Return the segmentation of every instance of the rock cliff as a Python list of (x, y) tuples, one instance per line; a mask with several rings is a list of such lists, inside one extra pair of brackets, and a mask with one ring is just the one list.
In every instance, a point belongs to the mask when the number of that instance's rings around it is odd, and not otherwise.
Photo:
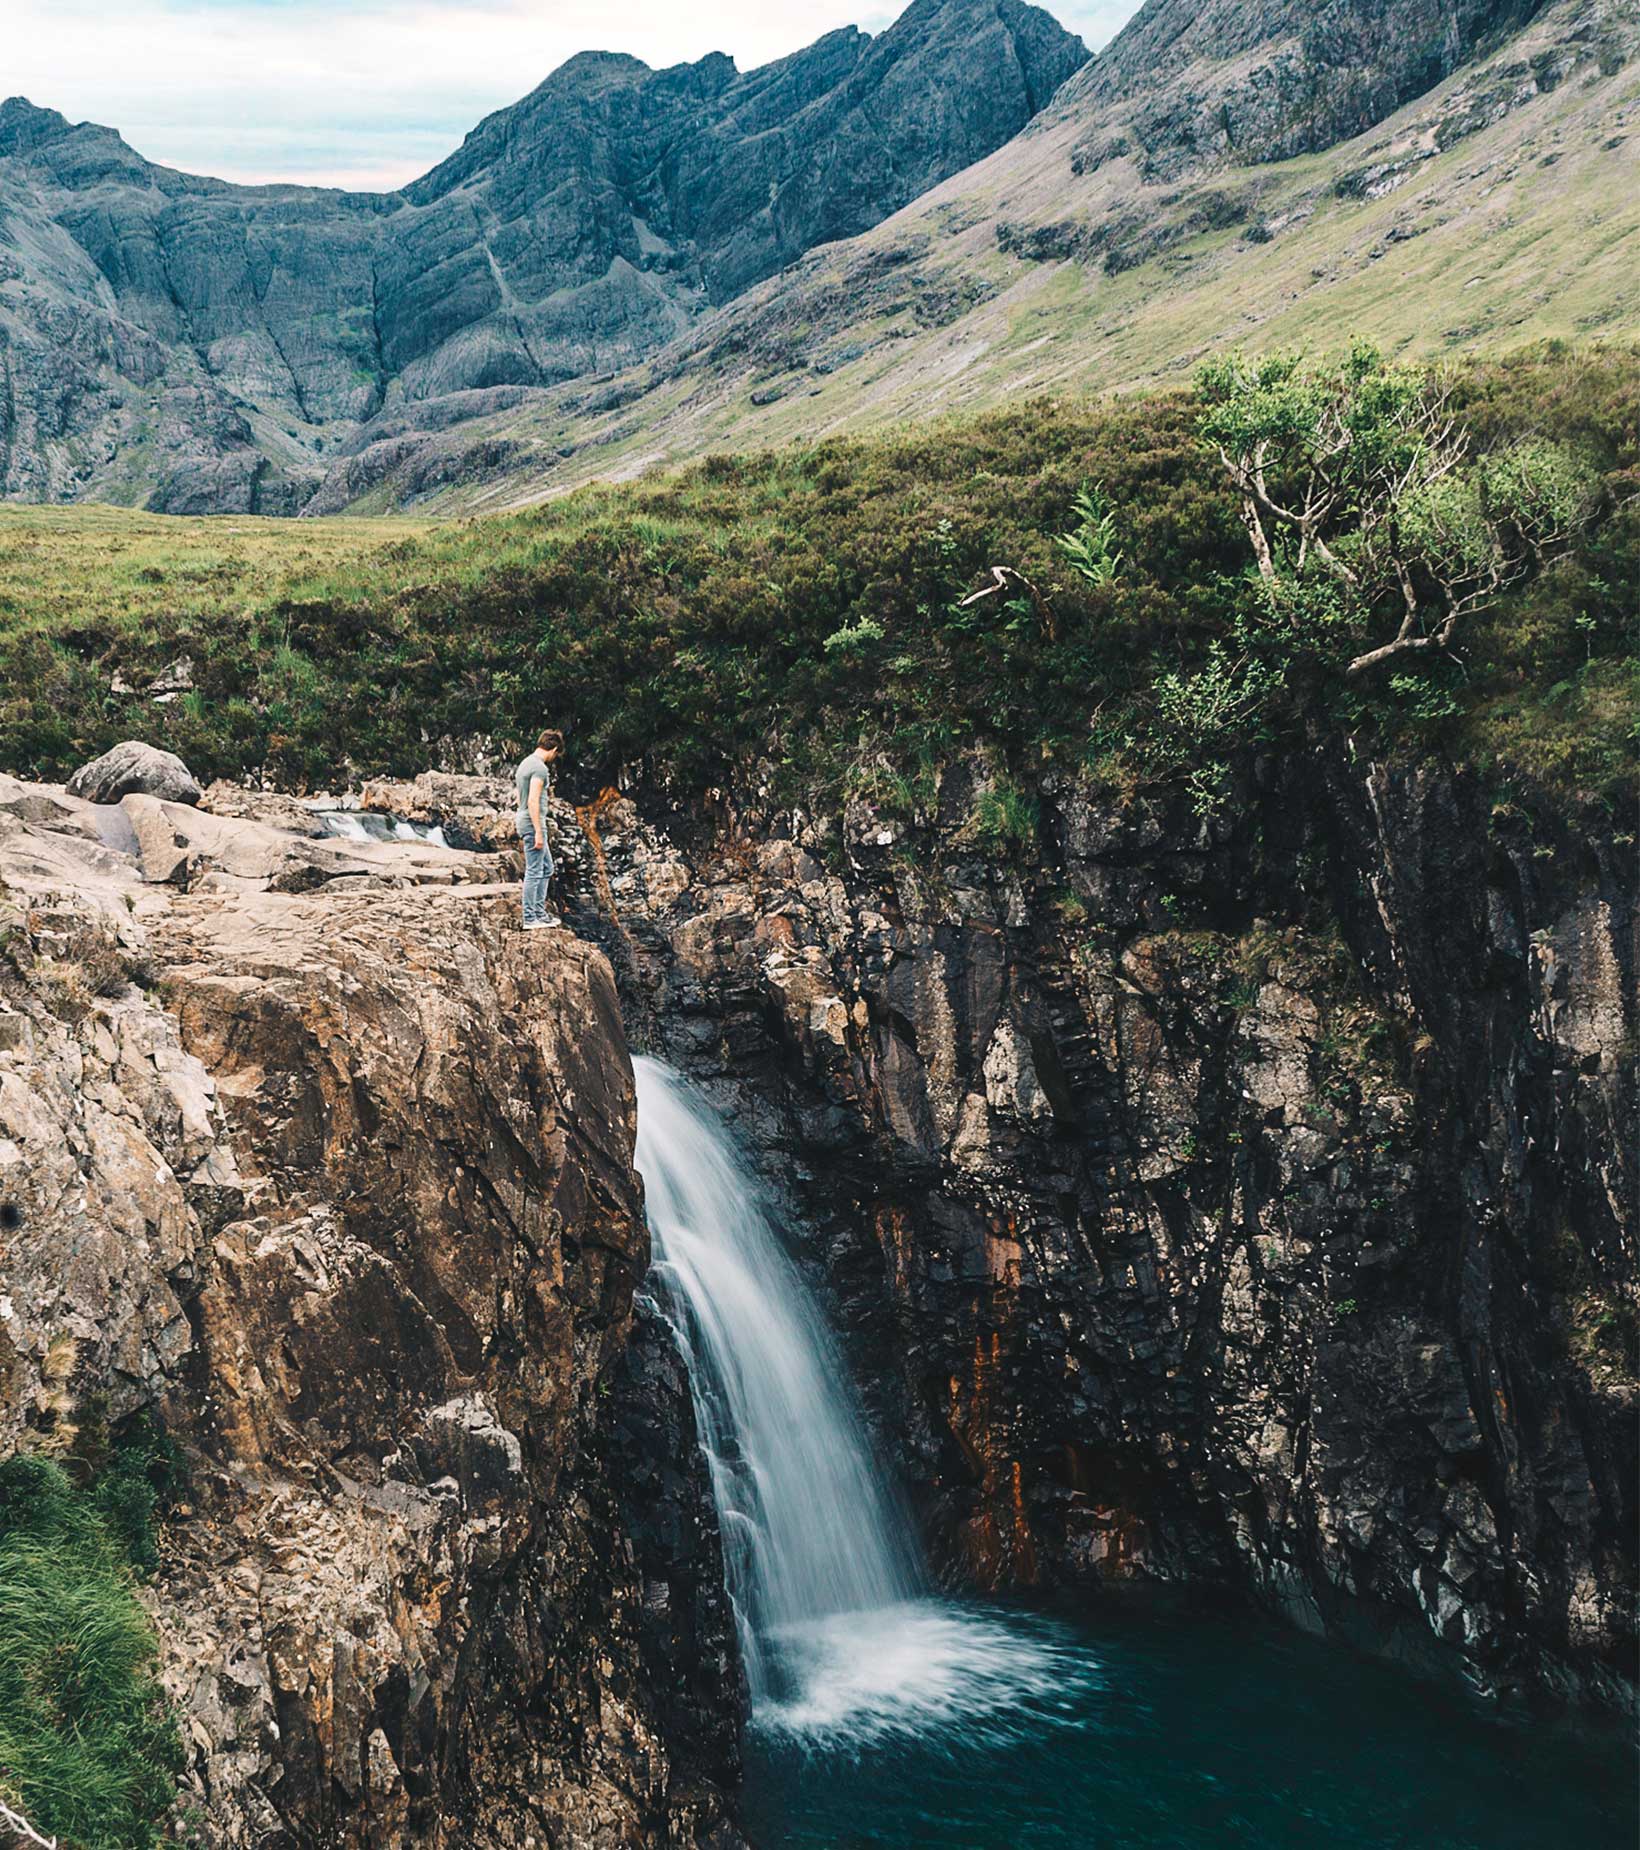
[(605, 959), (566, 934), (512, 930), (514, 895), (486, 884), (494, 861), (424, 844), (333, 843), (136, 794), (108, 807), (0, 779), (0, 1382), (0, 1444), (67, 1453), (81, 1424), (153, 1412), (183, 1448), (189, 1479), (151, 1593), (188, 1752), (185, 1800), (211, 1844), (734, 1844), (719, 1789), (736, 1772), (735, 1651), (687, 1388), (663, 1328), (633, 1306), (648, 1250), (632, 1156), (634, 1093), (615, 991)]
[(1295, 0), (1249, 5), (1229, 0), (1151, 0), (1103, 56), (1078, 75), (1057, 101), (1056, 115), (1081, 118), (1093, 131), (1079, 149), (1078, 174), (1122, 153), (1137, 153), (1146, 182), (1174, 180), (1191, 168), (1260, 162), (1322, 150), (1361, 133), (1442, 82), (1476, 54), (1491, 51), (1541, 12), (1547, 0), (1390, 0), (1368, 7), (1345, 0), (1308, 4)]
[(1442, 766), (1357, 763), (1346, 756), (1266, 767), (1236, 814), (1208, 826), (1159, 800), (1059, 784), (1044, 792), (1039, 854), (1011, 868), (978, 850), (973, 772), (948, 773), (936, 808), (913, 830), (858, 805), (839, 819), (717, 817), (710, 843), (655, 830), (619, 801), (582, 813), (597, 840), (578, 918), (602, 929), (623, 976), (635, 1030), (715, 1089), (760, 1154), (866, 1382), (881, 1440), (906, 1474), (934, 1557), (970, 1584), (1094, 1586), (1133, 1577), (1239, 1587), (1302, 1625), (1503, 1691), (1531, 1687), (1621, 1704), (1632, 1699), (1638, 1309), (1633, 841), (1600, 816), (1527, 820)]

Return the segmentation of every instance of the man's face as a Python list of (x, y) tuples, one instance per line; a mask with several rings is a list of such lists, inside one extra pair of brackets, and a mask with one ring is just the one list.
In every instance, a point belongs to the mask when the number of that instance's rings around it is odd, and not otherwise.
[(555, 763), (560, 754), (559, 748), (543, 749), (541, 754), (545, 762), (549, 764)]

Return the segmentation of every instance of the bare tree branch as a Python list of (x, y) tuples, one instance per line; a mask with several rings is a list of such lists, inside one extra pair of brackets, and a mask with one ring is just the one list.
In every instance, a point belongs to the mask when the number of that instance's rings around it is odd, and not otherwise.
[(1020, 587), (1028, 595), (1050, 641), (1058, 641), (1058, 624), (1051, 603), (1034, 582), (1014, 567), (1003, 565), (992, 565), (989, 569), (992, 579), (991, 583), (959, 600), (958, 608), (966, 608), (1006, 591), (1012, 586)]
[(1444, 648), (1451, 632), (1451, 621), (1446, 619), (1434, 633), (1426, 635), (1400, 635), (1388, 643), (1355, 657), (1347, 666), (1346, 674), (1351, 677), (1364, 673), (1386, 661), (1406, 654), (1431, 652)]
[(55, 1837), (48, 1838), (40, 1834), (27, 1820), (0, 1799), (0, 1830), (9, 1831), (17, 1839), (40, 1847), (44, 1850), (58, 1850), (59, 1840)]

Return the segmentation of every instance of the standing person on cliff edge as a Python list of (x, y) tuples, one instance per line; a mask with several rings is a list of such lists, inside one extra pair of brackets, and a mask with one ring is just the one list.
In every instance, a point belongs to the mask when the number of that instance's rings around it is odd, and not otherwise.
[(547, 803), (551, 784), (550, 766), (558, 759), (563, 747), (562, 733), (553, 728), (541, 731), (535, 749), (520, 762), (515, 773), (517, 796), (516, 823), (525, 855), (522, 896), (523, 929), (544, 929), (562, 924), (558, 916), (547, 911), (547, 886), (554, 867), (548, 845)]

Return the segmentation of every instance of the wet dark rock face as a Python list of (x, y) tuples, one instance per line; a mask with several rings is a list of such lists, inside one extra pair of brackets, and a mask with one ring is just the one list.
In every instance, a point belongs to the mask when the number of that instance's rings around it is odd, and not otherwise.
[(935, 1561), (971, 1585), (1092, 1585), (1133, 1576), (1239, 1586), (1299, 1623), (1431, 1667), (1464, 1665), (1481, 1684), (1621, 1703), (1631, 1694), (1635, 1516), (1635, 904), (1631, 863), (1604, 820), (1525, 824), (1440, 768), (1274, 766), (1236, 813), (1208, 825), (1159, 800), (1050, 789), (1034, 864), (1010, 870), (973, 841), (971, 780), (948, 776), (937, 815), (912, 828), (860, 806), (838, 820), (727, 824), (713, 848), (680, 848), (623, 802), (596, 811), (599, 856), (569, 857), (584, 926), (603, 931), (622, 977), (630, 1030), (707, 1084), (754, 1148), (845, 1334), (883, 1445), (906, 1478)]

